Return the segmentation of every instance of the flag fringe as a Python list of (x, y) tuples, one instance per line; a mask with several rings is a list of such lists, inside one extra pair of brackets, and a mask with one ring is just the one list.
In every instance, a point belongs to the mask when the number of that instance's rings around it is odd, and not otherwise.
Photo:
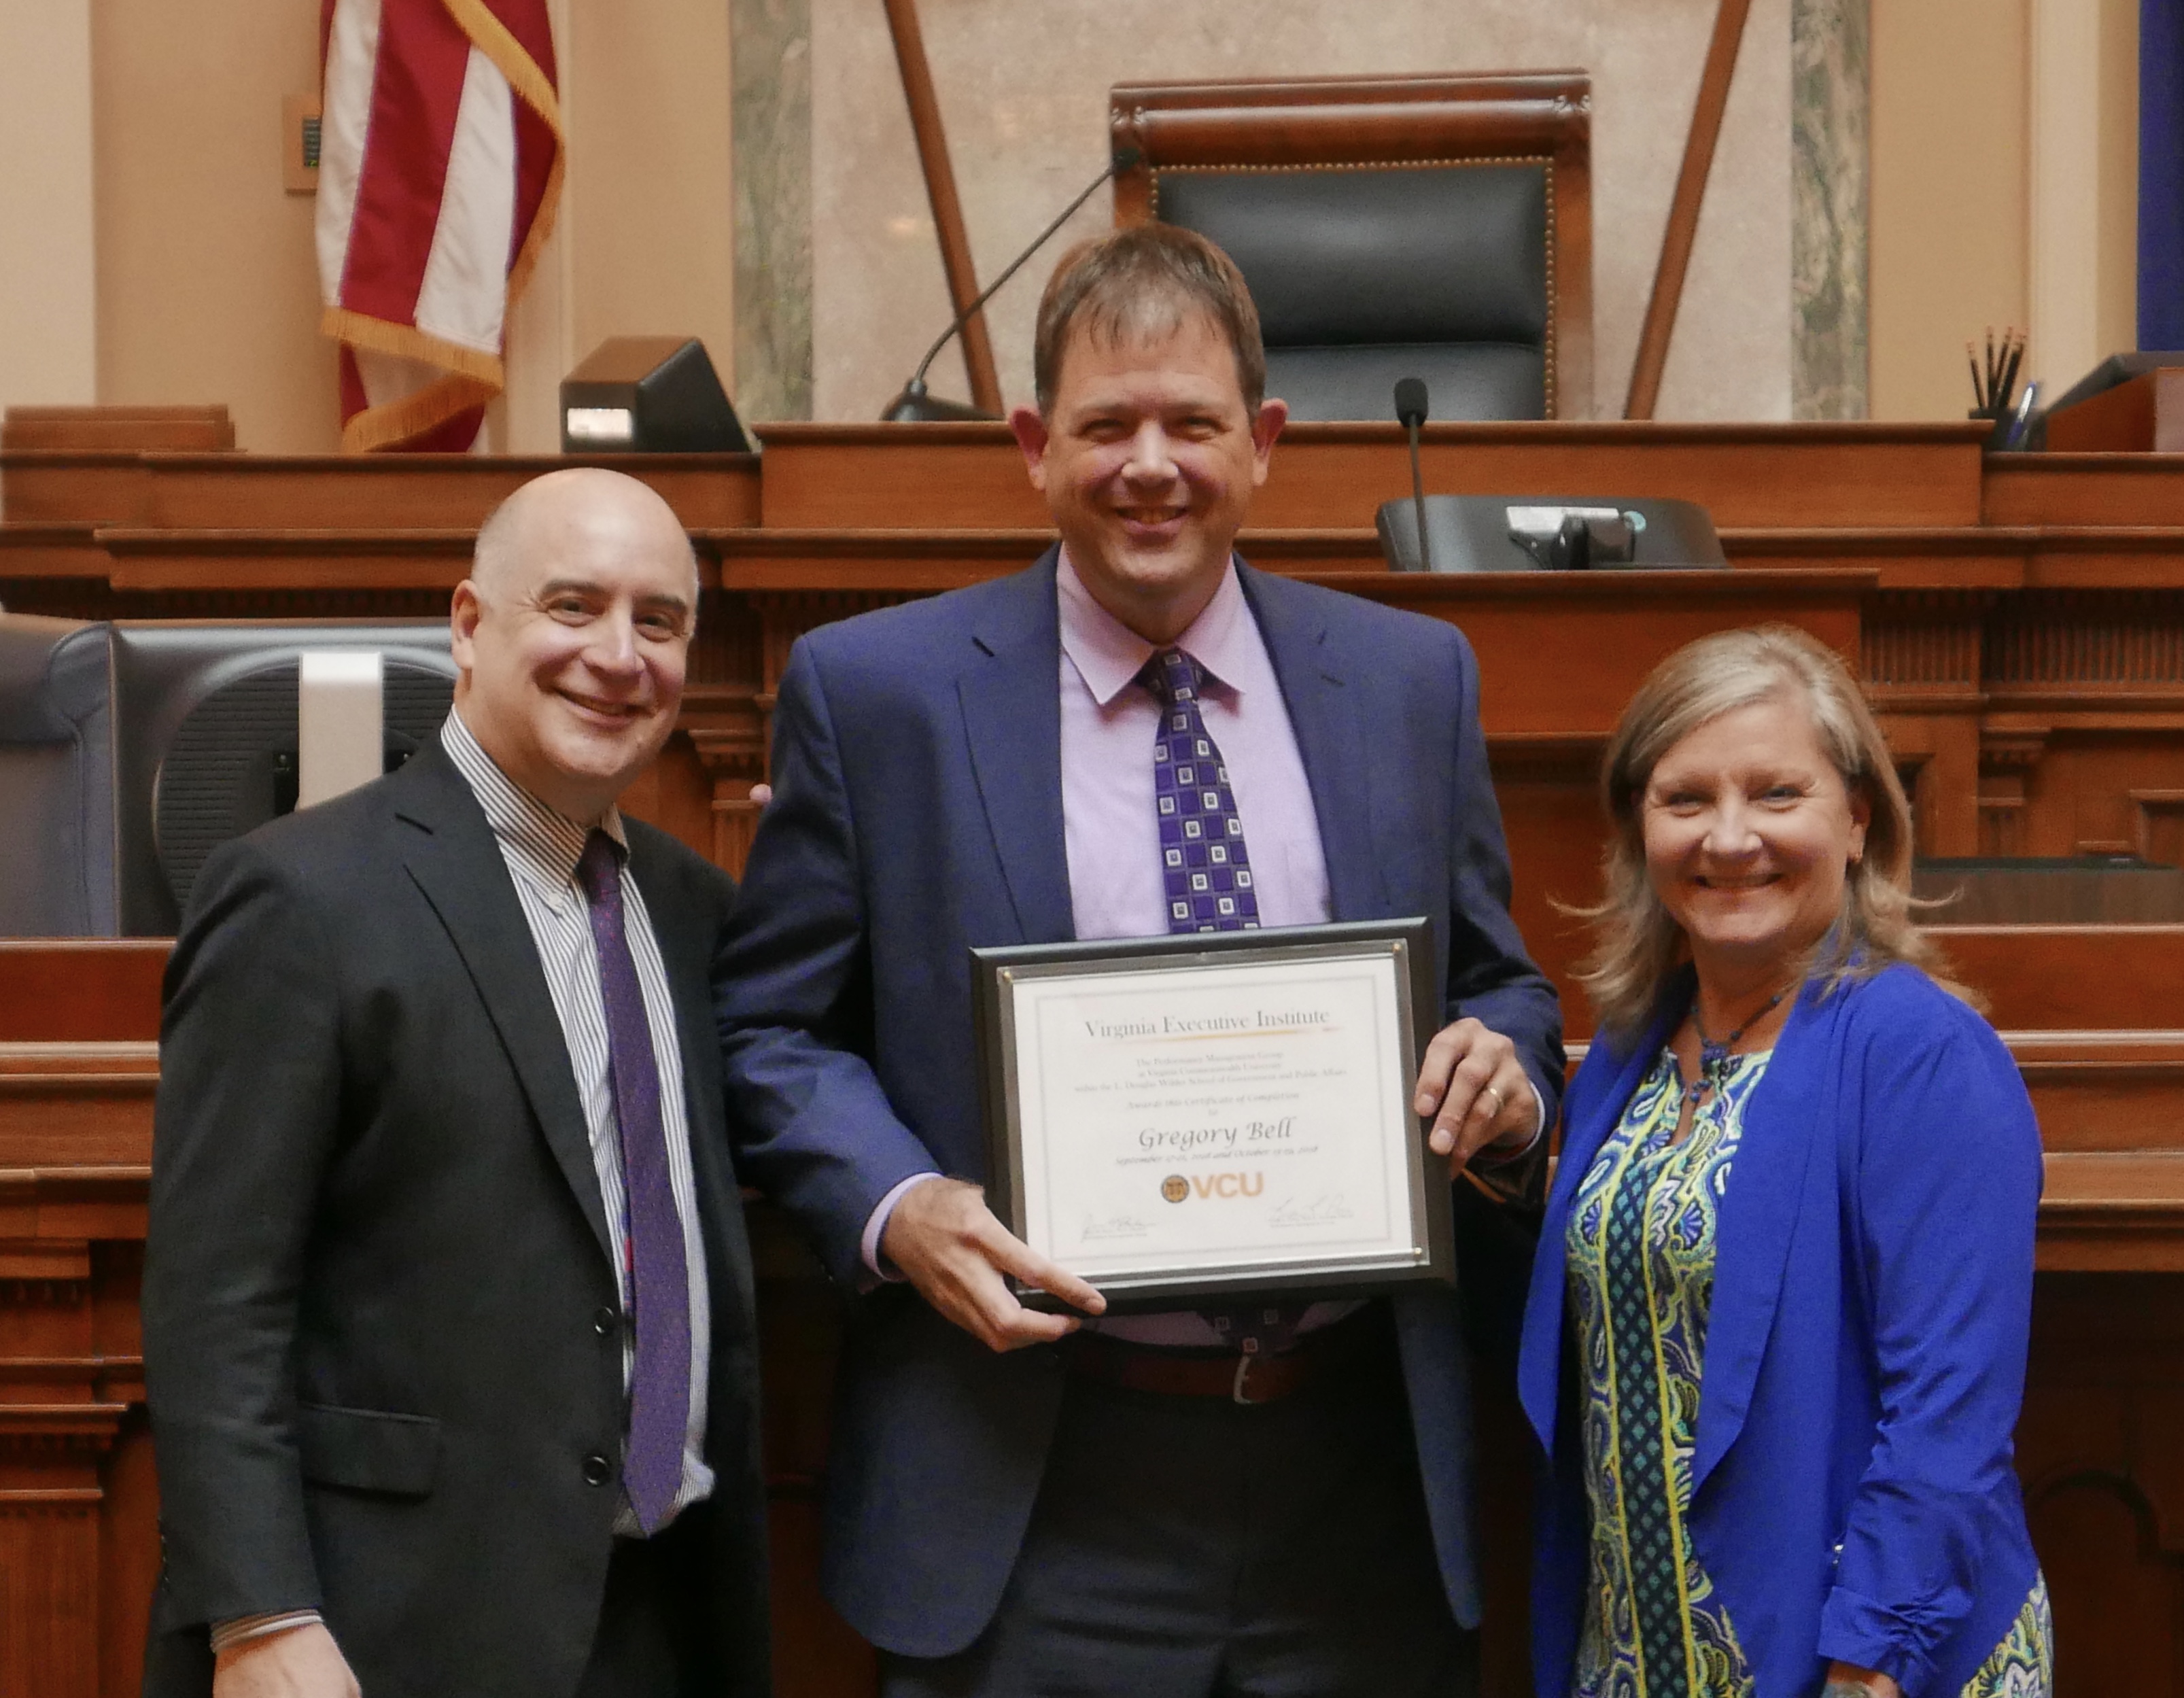
[(496, 394), (505, 386), (504, 365), (500, 357), (441, 338), (413, 326), (390, 321), (343, 307), (329, 306), (323, 309), (320, 326), (321, 334), (363, 348), (428, 365), (485, 386)]
[(363, 453), (384, 449), (415, 438), (466, 409), (489, 402), (499, 392), (498, 386), (486, 386), (465, 376), (450, 373), (396, 402), (365, 409), (344, 422), (341, 445), (345, 453)]

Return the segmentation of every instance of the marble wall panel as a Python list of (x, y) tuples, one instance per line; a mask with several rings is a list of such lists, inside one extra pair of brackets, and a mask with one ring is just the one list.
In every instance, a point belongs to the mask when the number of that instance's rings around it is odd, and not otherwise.
[(1853, 419), (1866, 417), (1869, 381), (1868, 309), (1870, 17), (1868, 0), (1793, 0), (1792, 413), (1799, 419)]
[[(1580, 67), (1593, 76), (1596, 415), (1619, 416), (1716, 0), (1385, 0), (1372, 7), (1273, 0), (922, 0), (922, 23), (979, 276), (990, 279), (1105, 161), (1107, 89), (1134, 80)], [(875, 417), (950, 316), (932, 223), (884, 19), (877, 0), (810, 0), (811, 415), (845, 420)], [(1783, 419), (1791, 410), (1790, 0), (1753, 0), (1658, 412), (1663, 418)], [(1030, 326), (1050, 259), (1042, 257), (989, 309), (1005, 392), (1012, 399), (1028, 398)], [(1096, 195), (1057, 242), (1110, 227), (1108, 198)], [(964, 394), (961, 360), (951, 350), (933, 368), (936, 391)], [(738, 38), (738, 92), (755, 70)], [(739, 115), (738, 173), (753, 164)]]
[(729, 0), (733, 79), (736, 342), (733, 365), (736, 399), (747, 418), (792, 419), (811, 417), (812, 366), (812, 148), (810, 6), (807, 0)]

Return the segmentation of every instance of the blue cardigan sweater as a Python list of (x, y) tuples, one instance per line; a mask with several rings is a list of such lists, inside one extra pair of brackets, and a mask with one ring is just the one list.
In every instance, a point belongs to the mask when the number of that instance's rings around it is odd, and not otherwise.
[[(1830, 1658), (1889, 1673), (1911, 1698), (1953, 1698), (2001, 1641), (2036, 1578), (2013, 1462), (2012, 1438), (2024, 1384), (2042, 1160), (2034, 1114), (2010, 1055), (1986, 1022), (1915, 969), (1899, 965), (1824, 995), (1809, 986), (1794, 1008), (1751, 1101), (1720, 1214), (1719, 1252), (1692, 1466), (1691, 1534), (1765, 1698), (1815, 1694)], [(1627, 1050), (1596, 1040), (1567, 1094), (1562, 1153), (1529, 1291), (1520, 1371), (1521, 1399), (1546, 1457), (1537, 1535), (1533, 1612), (1536, 1692), (1566, 1698), (1585, 1608), (1590, 1519), (1566, 1341), (1564, 1233), (1578, 1184), (1689, 1001), (1689, 971), (1644, 1039)]]

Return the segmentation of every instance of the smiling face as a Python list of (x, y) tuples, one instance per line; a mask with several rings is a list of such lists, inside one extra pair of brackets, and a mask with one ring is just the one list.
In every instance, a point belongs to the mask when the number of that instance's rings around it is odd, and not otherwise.
[(1649, 879), (1655, 894), (1685, 935), (1702, 977), (1749, 988), (1785, 978), (1797, 958), (1822, 938), (1842, 910), (1848, 866), (1863, 857), (1869, 810), (1863, 797), (1852, 795), (1819, 741), (1802, 691), (1792, 687), (1707, 721), (1674, 744), (1656, 764), (1646, 787), (1640, 814)]
[(646, 487), (614, 473), (580, 468), (542, 477), (511, 498), (472, 575), (454, 593), (451, 648), (460, 674), (455, 701), (471, 732), (510, 779), (557, 811), (584, 825), (595, 821), (656, 754), (673, 727), (684, 681), (697, 592), (687, 542), (671, 509)]
[(1217, 588), (1254, 488), (1265, 481), (1273, 445), (1288, 415), (1283, 402), (1267, 400), (1254, 413), (1246, 408), (1234, 352), (1216, 325), (1193, 311), (1167, 335), (1106, 342), (1078, 329), (1065, 347), (1050, 413), (1019, 408), (1011, 419), (1034, 486), (1045, 493), (1072, 560), (1094, 599), (1129, 628), (1155, 644), (1172, 642), (1199, 615)]

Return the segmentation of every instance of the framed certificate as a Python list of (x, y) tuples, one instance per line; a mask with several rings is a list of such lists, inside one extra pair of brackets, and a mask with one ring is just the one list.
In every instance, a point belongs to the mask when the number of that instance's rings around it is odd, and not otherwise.
[[(1450, 1182), (1410, 1104), (1421, 1053), (1420, 1017), (1437, 1010), (1429, 922), (1421, 919), (972, 950), (989, 1160), (989, 1205), (1030, 1247), (1100, 1288), (1117, 1311), (1251, 1294), (1358, 1294), (1415, 1281), (1454, 1282)], [(1023, 1292), (1026, 1302), (1061, 1306), (1041, 1292)]]

